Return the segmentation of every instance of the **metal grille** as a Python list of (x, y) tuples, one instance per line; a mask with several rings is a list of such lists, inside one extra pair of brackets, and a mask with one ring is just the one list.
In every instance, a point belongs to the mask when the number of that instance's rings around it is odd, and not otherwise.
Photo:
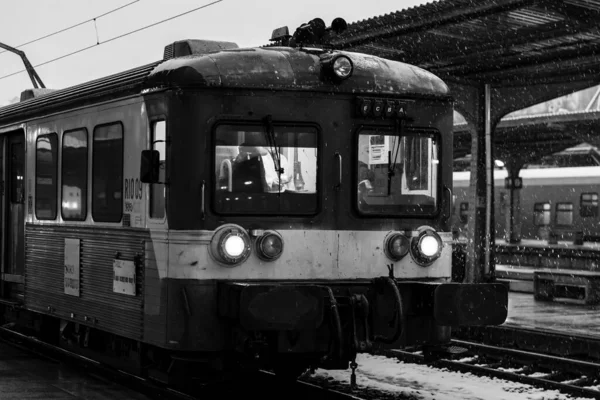
[[(144, 261), (145, 241), (150, 239), (148, 232), (132, 229), (97, 227), (81, 227), (43, 226), (28, 224), (26, 228), (25, 304), (30, 308), (41, 312), (48, 313), (102, 329), (123, 336), (140, 339), (143, 331)], [(72, 296), (64, 293), (64, 238), (80, 238), (80, 297)], [(123, 260), (133, 261), (138, 254), (140, 262), (136, 267), (136, 296), (131, 296), (113, 292), (113, 260), (117, 257)]]

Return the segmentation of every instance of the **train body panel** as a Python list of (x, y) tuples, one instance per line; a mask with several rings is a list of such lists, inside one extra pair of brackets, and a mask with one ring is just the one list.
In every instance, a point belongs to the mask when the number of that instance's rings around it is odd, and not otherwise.
[[(390, 273), (387, 266), (393, 265), (395, 278), (404, 279), (449, 279), (447, 266), (451, 255), (451, 235), (447, 233), (441, 235), (444, 245), (441, 256), (431, 265), (427, 267), (420, 266), (412, 260), (393, 261), (388, 259), (382, 250), (387, 232), (316, 230), (280, 230), (286, 249), (278, 259), (271, 262), (263, 261), (254, 253), (239, 267), (227, 268), (215, 263), (209, 253), (209, 245), (214, 235), (214, 231), (171, 231), (169, 235), (169, 267), (168, 271), (158, 271), (162, 276), (174, 279), (191, 279), (206, 280), (215, 279), (238, 280), (304, 280), (308, 279), (329, 280), (349, 280), (360, 279), (367, 280)], [(417, 236), (417, 231), (411, 232), (411, 236)]]

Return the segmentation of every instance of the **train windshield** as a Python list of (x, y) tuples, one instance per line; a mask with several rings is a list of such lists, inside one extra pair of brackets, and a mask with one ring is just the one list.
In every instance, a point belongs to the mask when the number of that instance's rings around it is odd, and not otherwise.
[(281, 126), (266, 126), (218, 125), (215, 134), (215, 171), (216, 183), (215, 187), (214, 206), (216, 212), (226, 214), (249, 214), (304, 215), (317, 213), (317, 130), (313, 127)]
[(358, 192), (357, 203), (359, 211), (363, 214), (376, 215), (427, 215), (435, 213), (437, 209), (439, 157), (439, 145), (435, 135), (431, 133), (414, 133), (398, 136), (370, 130), (362, 130), (358, 138), (358, 157), (357, 180)]

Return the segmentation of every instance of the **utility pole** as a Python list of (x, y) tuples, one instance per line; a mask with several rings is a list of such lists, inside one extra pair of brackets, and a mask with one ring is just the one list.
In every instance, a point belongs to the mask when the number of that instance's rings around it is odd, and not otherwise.
[(0, 42), (0, 48), (4, 49), (8, 51), (16, 54), (20, 56), (23, 62), (33, 84), (34, 88), (45, 88), (44, 84), (32, 65), (27, 58), (24, 52), (22, 51), (7, 45)]

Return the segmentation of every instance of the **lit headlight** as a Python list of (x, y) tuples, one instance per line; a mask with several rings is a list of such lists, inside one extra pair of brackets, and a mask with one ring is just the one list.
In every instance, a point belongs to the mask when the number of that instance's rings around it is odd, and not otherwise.
[(407, 237), (401, 233), (397, 232), (390, 232), (384, 240), (384, 251), (387, 257), (393, 261), (397, 261), (404, 257), (408, 253), (410, 245), (409, 241)]
[(280, 257), (283, 251), (283, 240), (280, 234), (274, 231), (266, 231), (263, 235), (257, 238), (256, 243), (256, 249), (258, 257), (266, 261), (272, 261)]
[(227, 266), (235, 266), (240, 264), (246, 260), (249, 256), (251, 251), (250, 244), (250, 239), (246, 231), (240, 226), (232, 224), (221, 226), (214, 234), (209, 247), (211, 256), (218, 262)]
[(442, 251), (443, 243), (439, 235), (433, 230), (429, 228), (426, 228), (421, 230), (418, 236), (413, 238), (410, 247), (411, 254), (415, 262), (423, 266), (427, 266), (440, 257)]
[(241, 237), (236, 234), (231, 234), (223, 240), (223, 249), (226, 255), (231, 258), (236, 258), (242, 255), (245, 249), (245, 242)]
[(352, 75), (353, 69), (353, 65), (351, 60), (347, 57), (342, 55), (335, 58), (332, 65), (334, 74), (340, 79), (346, 79)]

